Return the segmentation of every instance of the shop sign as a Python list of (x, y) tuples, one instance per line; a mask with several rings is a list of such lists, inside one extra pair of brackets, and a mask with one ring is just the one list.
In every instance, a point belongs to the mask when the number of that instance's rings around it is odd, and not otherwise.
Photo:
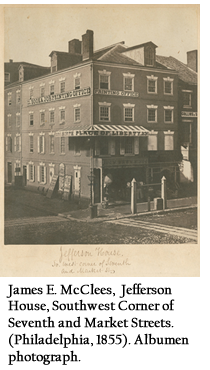
[(126, 91), (111, 90), (101, 89), (95, 89), (94, 92), (94, 94), (98, 94), (107, 95), (116, 96), (133, 97), (139, 97), (139, 93), (138, 92)]
[(181, 117), (197, 117), (197, 112), (182, 111), (181, 113)]
[(33, 98), (28, 100), (28, 106), (33, 105), (39, 104), (50, 103), (56, 101), (78, 97), (90, 95), (91, 91), (90, 87), (86, 88), (78, 90), (73, 90), (65, 93), (61, 93), (52, 95), (44, 96), (46, 97)]
[(102, 166), (105, 167), (111, 168), (116, 167), (114, 168), (131, 167), (135, 167), (140, 165), (144, 165), (148, 164), (148, 158), (144, 157), (140, 158), (116, 158), (102, 159)]
[(66, 137), (75, 136), (73, 137), (82, 136), (147, 136), (148, 134), (147, 132), (139, 131), (120, 131), (115, 130), (111, 131), (95, 131), (71, 130), (69, 131), (60, 131), (56, 132), (55, 136), (58, 137)]

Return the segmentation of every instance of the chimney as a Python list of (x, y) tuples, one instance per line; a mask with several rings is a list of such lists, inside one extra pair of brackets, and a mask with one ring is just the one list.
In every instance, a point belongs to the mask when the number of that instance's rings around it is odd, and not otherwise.
[(9, 63), (13, 63), (13, 60), (11, 59), (9, 59)]
[(195, 50), (187, 52), (187, 66), (196, 72), (198, 71), (197, 55), (197, 50)]
[(92, 30), (88, 30), (87, 29), (86, 34), (82, 35), (82, 50), (83, 60), (91, 58), (93, 55), (93, 32)]
[(70, 41), (69, 40), (68, 47), (68, 52), (74, 54), (81, 54), (81, 41), (78, 39), (74, 39)]

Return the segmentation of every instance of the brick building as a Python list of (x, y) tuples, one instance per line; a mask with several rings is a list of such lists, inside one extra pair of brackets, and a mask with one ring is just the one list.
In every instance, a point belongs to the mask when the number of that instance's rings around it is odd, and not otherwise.
[[(69, 41), (69, 52), (52, 51), (50, 73), (40, 76), (33, 76), (26, 81), (21, 81), (20, 128), (18, 132), (22, 138), (22, 145), (17, 152), (17, 139), (15, 153), (20, 155), (20, 172), (24, 185), (36, 189), (42, 187), (46, 192), (54, 175), (58, 175), (58, 189), (62, 194), (66, 176), (70, 179), (71, 193), (88, 198), (90, 197), (90, 177), (94, 176), (94, 182), (92, 187), (93, 201), (97, 203), (103, 202), (106, 179), (110, 179), (110, 193), (114, 199), (126, 198), (127, 187), (133, 178), (144, 183), (156, 183), (164, 174), (168, 179), (168, 184), (172, 186), (179, 178), (179, 164), (181, 159), (178, 132), (178, 77), (176, 71), (163, 65), (156, 60), (156, 46), (152, 41), (129, 48), (122, 42), (94, 52), (93, 32), (89, 30), (82, 37), (82, 41), (76, 39)], [(11, 88), (13, 95), (17, 94), (19, 83), (13, 87), (7, 85), (5, 97), (6, 101)], [(7, 113), (13, 108), (13, 101), (10, 107), (5, 100), (6, 115), (11, 114), (15, 116), (18, 112)], [(6, 183), (10, 180), (8, 171), (6, 172)], [(11, 158), (16, 158), (12, 149)], [(8, 151), (8, 141), (5, 147)]]

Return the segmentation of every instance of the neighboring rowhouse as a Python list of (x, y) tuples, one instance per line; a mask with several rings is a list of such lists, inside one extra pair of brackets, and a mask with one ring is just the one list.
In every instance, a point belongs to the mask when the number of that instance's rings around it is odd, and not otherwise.
[(22, 102), (21, 106), (22, 122), (21, 132), (22, 136), (22, 155), (21, 172), (23, 176), (23, 183), (35, 189), (40, 188), (47, 191), (54, 175), (58, 175), (58, 191), (63, 192), (66, 176), (70, 179), (72, 193), (79, 196), (89, 198), (91, 177), (93, 180), (92, 193), (94, 202), (99, 203), (103, 201), (105, 193), (105, 185), (109, 184), (109, 195), (114, 199), (125, 199), (130, 183), (134, 177), (137, 182), (150, 183), (158, 183), (163, 175), (167, 177), (169, 186), (173, 186), (179, 179), (179, 165), (181, 158), (178, 136), (178, 81), (177, 72), (156, 62), (156, 44), (149, 42), (129, 48), (122, 42), (94, 52), (93, 31), (88, 30), (82, 37), (82, 41), (76, 39), (70, 40), (68, 52), (53, 51), (50, 55), (51, 59), (51, 72), (43, 76), (31, 79), (22, 83)]
[(178, 100), (179, 104), (178, 111), (179, 133), (179, 138), (183, 160), (180, 166), (180, 182), (192, 182), (197, 183), (197, 79), (198, 63), (197, 50), (192, 51), (187, 52), (187, 65), (181, 62), (175, 58), (170, 56), (170, 57), (157, 56), (156, 58), (157, 62), (168, 68), (172, 68), (178, 72), (179, 81), (178, 86)]

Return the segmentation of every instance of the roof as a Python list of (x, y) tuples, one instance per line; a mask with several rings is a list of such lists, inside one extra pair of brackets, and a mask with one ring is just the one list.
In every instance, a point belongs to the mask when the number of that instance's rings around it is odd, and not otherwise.
[(33, 68), (33, 67), (45, 69), (47, 69), (50, 67), (46, 67), (30, 63), (26, 62), (5, 62), (4, 65), (6, 67), (10, 66), (13, 67), (17, 67), (17, 68), (21, 65), (23, 65), (25, 67)]
[(185, 64), (175, 58), (171, 56), (167, 57), (163, 56), (160, 56), (156, 55), (156, 61), (166, 67), (170, 69), (172, 69), (178, 72), (178, 75), (180, 79), (184, 82), (191, 84), (197, 84), (197, 72), (194, 71)]
[(97, 60), (103, 61), (106, 62), (122, 64), (135, 65), (139, 65), (139, 66), (143, 65), (141, 64), (127, 56), (122, 54), (122, 53), (128, 49), (121, 44), (117, 44), (119, 45), (116, 45), (111, 49), (105, 53), (99, 58)]
[(56, 133), (56, 137), (63, 137), (61, 136), (69, 137), (73, 136), (78, 137), (87, 136), (122, 136), (146, 136), (149, 134), (149, 130), (145, 129), (143, 126), (121, 125), (114, 125), (101, 124), (97, 125), (93, 125), (83, 126), (78, 127), (75, 130), (75, 126), (71, 126), (62, 130), (57, 131)]
[(150, 41), (148, 42), (147, 42), (137, 45), (127, 48), (126, 51), (135, 50), (133, 49), (138, 49), (147, 45), (152, 44), (156, 49), (157, 45), (156, 45), (151, 41)]

